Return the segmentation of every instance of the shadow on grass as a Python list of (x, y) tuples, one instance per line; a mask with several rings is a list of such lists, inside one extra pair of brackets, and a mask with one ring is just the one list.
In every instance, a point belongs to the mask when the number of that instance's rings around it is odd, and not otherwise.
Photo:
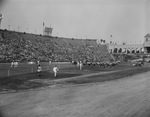
[(79, 79), (74, 79), (66, 81), (65, 82), (65, 83), (78, 84), (88, 83), (97, 82), (101, 82), (108, 81), (112, 80), (119, 79), (131, 76), (142, 73), (149, 71), (150, 71), (150, 68), (139, 68), (137, 69), (130, 70), (120, 71), (118, 72), (105, 74), (92, 76), (90, 77), (82, 78), (81, 77), (79, 81)]
[(81, 74), (74, 74), (62, 73), (58, 73), (58, 76), (55, 78), (54, 79), (53, 73), (51, 73), (47, 71), (43, 71), (41, 74), (41, 76), (37, 76), (39, 75), (36, 73), (32, 73), (17, 75), (8, 77), (0, 78), (0, 91), (9, 90), (22, 90), (35, 88), (40, 87), (46, 86), (49, 84), (37, 82), (32, 81), (30, 80), (37, 79), (47, 79), (51, 80), (56, 79), (60, 79), (70, 77), (77, 76)]
[[(19, 90), (23, 90), (37, 88), (47, 86), (51, 85), (50, 84), (46, 82), (37, 82), (33, 79), (38, 79), (42, 80), (42, 79), (46, 81), (46, 79), (50, 80), (59, 79), (67, 78), (71, 77), (78, 76), (82, 75), (84, 73), (79, 72), (71, 73), (59, 72), (57, 77), (55, 79), (52, 72), (44, 71), (43, 71), (39, 77), (37, 73), (34, 73), (22, 74), (8, 77), (0, 78), (0, 91), (14, 90), (18, 91)], [(91, 76), (85, 78), (85, 77), (78, 79), (70, 79), (61, 83), (62, 82), (57, 82), (57, 84), (69, 84), (79, 84), (95, 82), (100, 82), (112, 80), (118, 79), (130, 76), (141, 73), (145, 72), (150, 71), (150, 68), (142, 67), (140, 68), (130, 70), (126, 70), (113, 73), (104, 74)], [(116, 69), (120, 69), (118, 68), (113, 68)]]

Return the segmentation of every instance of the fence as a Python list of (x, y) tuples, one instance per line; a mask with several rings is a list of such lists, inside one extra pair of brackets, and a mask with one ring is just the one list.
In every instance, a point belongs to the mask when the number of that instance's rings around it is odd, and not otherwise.
[[(0, 78), (5, 77), (13, 76), (15, 75), (24, 74), (37, 72), (37, 64), (31, 64), (23, 63), (19, 63), (19, 66), (15, 68), (16, 67), (11, 67), (10, 63), (0, 63)], [(59, 62), (51, 63), (50, 66), (48, 62), (43, 62), (41, 63), (40, 64), (42, 68), (42, 71), (47, 71), (52, 72), (52, 70), (54, 66), (54, 65), (58, 65), (57, 66), (59, 69), (71, 67), (73, 65), (70, 63), (66, 63), (68, 62), (62, 63), (64, 62)]]

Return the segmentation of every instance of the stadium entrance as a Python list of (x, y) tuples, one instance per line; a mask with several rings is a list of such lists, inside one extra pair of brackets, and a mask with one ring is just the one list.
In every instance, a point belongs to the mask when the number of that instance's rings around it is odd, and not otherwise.
[(150, 53), (150, 47), (146, 47), (145, 50), (146, 48), (147, 53)]

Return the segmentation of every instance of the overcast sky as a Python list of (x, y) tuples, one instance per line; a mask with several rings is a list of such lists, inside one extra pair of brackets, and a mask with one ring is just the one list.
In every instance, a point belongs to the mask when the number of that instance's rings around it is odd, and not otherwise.
[[(57, 36), (76, 38), (74, 37), (85, 39), (86, 37), (90, 39), (105, 39), (108, 43), (109, 41), (122, 42), (134, 43), (133, 42), (139, 43), (143, 41), (146, 34), (150, 32), (150, 16), (149, 18), (150, 12), (150, 0), (5, 0), (4, 4), (1, 3), (0, 10), (4, 17), (2, 23), (1, 28), (5, 29), (6, 27), (8, 30), (10, 24), (10, 30), (18, 30), (19, 26), (19, 31), (26, 32), (30, 32), (35, 33), (42, 34), (43, 26), (43, 21), (45, 24), (45, 26), (49, 26), (53, 27), (53, 36), (59, 35)], [(112, 35), (112, 38), (109, 36)]]

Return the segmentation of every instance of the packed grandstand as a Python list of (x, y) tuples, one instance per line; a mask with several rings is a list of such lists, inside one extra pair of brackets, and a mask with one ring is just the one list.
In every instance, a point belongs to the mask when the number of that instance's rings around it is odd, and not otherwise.
[(32, 34), (27, 33), (4, 30), (0, 30), (0, 58), (1, 62), (6, 62), (17, 61), (21, 62), (26, 61), (38, 61), (36, 60), (45, 61), (50, 61), (48, 60), (59, 62), (70, 62), (75, 60), (80, 61), (100, 61), (98, 62), (107, 61), (111, 61), (112, 57), (109, 53), (106, 45), (98, 44), (96, 40), (88, 39), (83, 39), (65, 38), (49, 36), (38, 35)]

